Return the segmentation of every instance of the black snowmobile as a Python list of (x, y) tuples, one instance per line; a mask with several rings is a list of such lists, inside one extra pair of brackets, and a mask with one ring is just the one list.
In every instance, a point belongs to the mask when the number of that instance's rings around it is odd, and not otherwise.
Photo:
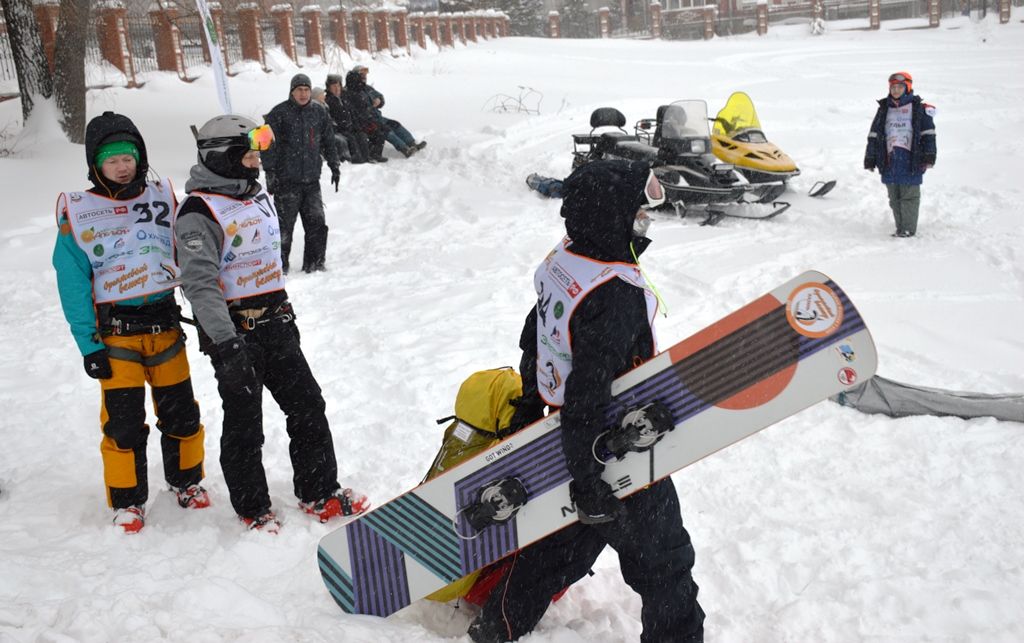
[(659, 107), (656, 118), (637, 120), (632, 136), (624, 129), (626, 117), (615, 108), (600, 108), (591, 113), (591, 133), (574, 135), (573, 169), (597, 159), (621, 159), (648, 161), (666, 192), (666, 203), (670, 203), (681, 216), (694, 211), (702, 211), (707, 216), (701, 225), (712, 225), (726, 216), (763, 219), (772, 218), (789, 208), (789, 203), (773, 200), (784, 188), (783, 182), (752, 184), (730, 164), (720, 163), (712, 153), (706, 103), (701, 100), (683, 100)]

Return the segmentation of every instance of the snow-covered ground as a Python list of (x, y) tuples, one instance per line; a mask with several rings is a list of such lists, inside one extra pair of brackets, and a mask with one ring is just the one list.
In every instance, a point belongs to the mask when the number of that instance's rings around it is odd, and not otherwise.
[[(305, 350), (325, 393), (344, 483), (366, 491), (379, 504), (419, 482), (441, 439), (435, 419), (449, 414), (459, 382), (473, 370), (518, 363), (517, 339), (523, 317), (533, 303), (531, 272), (562, 234), (558, 202), (541, 199), (523, 185), (527, 173), (568, 174), (572, 133), (584, 131), (593, 107), (615, 105), (633, 121), (672, 99), (703, 98), (713, 114), (734, 89), (751, 94), (770, 138), (797, 160), (804, 174), (793, 182), (792, 209), (771, 222), (728, 220), (713, 228), (666, 215), (657, 215), (644, 265), (670, 306), (658, 334), (668, 346), (808, 267), (835, 277), (857, 303), (878, 344), (881, 374), (909, 383), (994, 393), (1024, 391), (1024, 233), (1021, 226), (1024, 24), (999, 25), (992, 15), (987, 21), (947, 20), (936, 30), (896, 30), (923, 22), (886, 23), (882, 32), (832, 30), (812, 38), (806, 25), (772, 29), (771, 34), (701, 42), (504, 40), (370, 61), (370, 81), (388, 96), (387, 112), (430, 143), (420, 156), (383, 165), (344, 166), (338, 194), (323, 180), (331, 229), (328, 273), (289, 279)], [(0, 238), (0, 488), (0, 641), (438, 641), (464, 638), (468, 611), (421, 602), (388, 619), (346, 616), (330, 600), (315, 565), (315, 544), (332, 527), (312, 523), (294, 506), (282, 414), (268, 402), (265, 455), (273, 499), (285, 526), (277, 537), (244, 532), (230, 508), (218, 461), (221, 414), (211, 367), (190, 342), (195, 387), (208, 433), (207, 484), (216, 504), (206, 512), (183, 512), (162, 487), (157, 440), (151, 439), (148, 527), (136, 538), (116, 533), (104, 502), (98, 444), (98, 385), (86, 377), (60, 311), (50, 257), (55, 231), (52, 208), (58, 192), (87, 186), (82, 147), (64, 143), (51, 124), (22, 130), (16, 100), (0, 104), (0, 128), (15, 153), (0, 159), (4, 231)], [(822, 403), (674, 476), (697, 553), (696, 575), (711, 641), (1021, 641), (1024, 633), (1024, 424), (922, 417), (894, 420)], [(937, 106), (938, 164), (926, 177), (918, 238), (897, 240), (879, 176), (860, 169), (867, 129), (890, 72), (910, 70), (918, 93)], [(168, 74), (148, 74), (142, 90), (109, 89), (89, 93), (89, 114), (114, 109), (135, 118), (147, 140), (152, 168), (181, 186), (196, 153), (188, 129), (219, 112), (209, 72), (191, 85)], [(639, 637), (640, 600), (622, 583), (611, 552), (548, 613), (530, 642), (633, 641)], [(286, 96), (293, 65), (273, 55), (274, 74), (243, 70), (229, 81), (236, 111), (258, 118)], [(497, 113), (486, 107), (495, 94), (519, 95), (521, 85), (541, 92), (540, 115)], [(822, 201), (803, 196), (814, 180), (835, 177), (840, 185)], [(321, 83), (328, 66), (308, 61), (302, 70)]]

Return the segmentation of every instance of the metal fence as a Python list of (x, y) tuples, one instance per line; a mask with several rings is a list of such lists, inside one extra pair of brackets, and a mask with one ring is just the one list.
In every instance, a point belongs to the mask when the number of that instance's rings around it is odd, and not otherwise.
[(0, 26), (0, 82), (9, 81), (16, 81), (17, 77), (14, 62), (13, 54), (5, 27)]

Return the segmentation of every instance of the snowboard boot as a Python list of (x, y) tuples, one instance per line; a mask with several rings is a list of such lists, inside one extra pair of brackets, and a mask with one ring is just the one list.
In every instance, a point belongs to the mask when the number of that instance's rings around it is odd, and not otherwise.
[(175, 489), (178, 505), (183, 508), (196, 509), (202, 509), (210, 506), (210, 499), (208, 493), (203, 487), (198, 484), (194, 484), (183, 488)]
[(351, 489), (345, 488), (337, 491), (332, 495), (317, 501), (309, 503), (300, 502), (299, 506), (305, 513), (317, 517), (322, 524), (337, 516), (357, 516), (369, 509), (370, 503), (365, 495), (355, 492)]
[(118, 508), (114, 510), (113, 524), (121, 529), (127, 534), (134, 534), (140, 532), (144, 526), (144, 508), (140, 506), (134, 505), (124, 508)]
[(415, 146), (410, 146), (404, 148), (400, 150), (403, 155), (407, 159), (411, 157), (420, 149)]
[(249, 531), (257, 531), (272, 534), (277, 534), (281, 527), (281, 523), (277, 519), (273, 512), (267, 512), (267, 513), (255, 518), (240, 517), (240, 519)]

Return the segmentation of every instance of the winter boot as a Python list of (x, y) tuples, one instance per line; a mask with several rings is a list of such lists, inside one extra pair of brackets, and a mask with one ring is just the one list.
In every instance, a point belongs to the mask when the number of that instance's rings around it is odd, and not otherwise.
[(413, 156), (419, 149), (415, 146), (411, 146), (403, 148), (399, 151), (403, 154), (405, 158), (409, 158)]
[(240, 517), (240, 519), (250, 531), (258, 531), (271, 534), (277, 534), (281, 528), (281, 524), (272, 511), (255, 518)]
[(422, 140), (417, 143), (415, 143), (414, 147), (415, 147), (417, 151), (423, 150), (426, 146), (427, 142)]
[(140, 506), (134, 505), (124, 508), (115, 508), (114, 513), (113, 524), (121, 529), (127, 534), (134, 534), (140, 532), (144, 526), (144, 508)]
[(202, 509), (210, 506), (210, 499), (208, 493), (203, 487), (198, 484), (194, 484), (183, 488), (175, 489), (178, 505), (183, 508), (196, 509)]
[(345, 488), (337, 491), (332, 495), (312, 503), (299, 502), (299, 507), (308, 514), (317, 517), (322, 524), (337, 516), (355, 516), (361, 514), (370, 508), (370, 503), (365, 495), (355, 492), (351, 489)]

